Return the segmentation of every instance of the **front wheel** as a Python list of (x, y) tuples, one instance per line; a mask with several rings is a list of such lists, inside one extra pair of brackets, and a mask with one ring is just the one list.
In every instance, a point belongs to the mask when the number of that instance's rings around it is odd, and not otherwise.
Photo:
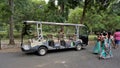
[(79, 51), (82, 49), (82, 48), (81, 44), (79, 44), (76, 46), (76, 50)]
[(40, 47), (38, 50), (38, 55), (40, 56), (44, 56), (47, 52), (47, 48), (43, 47)]

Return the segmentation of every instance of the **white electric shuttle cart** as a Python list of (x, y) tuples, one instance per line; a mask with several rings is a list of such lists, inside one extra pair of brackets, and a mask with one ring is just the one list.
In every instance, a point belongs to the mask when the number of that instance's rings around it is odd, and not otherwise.
[[(81, 50), (84, 46), (88, 45), (88, 30), (85, 25), (81, 24), (76, 24), (66, 23), (62, 23), (48, 22), (32, 21), (24, 21), (22, 30), (21, 41), (21, 48), (23, 52), (28, 53), (33, 52), (37, 52), (39, 56), (40, 55), (42, 56), (46, 54), (48, 50), (53, 50), (64, 49), (73, 48), (77, 50), (77, 51)], [(59, 29), (61, 30), (58, 30)]]

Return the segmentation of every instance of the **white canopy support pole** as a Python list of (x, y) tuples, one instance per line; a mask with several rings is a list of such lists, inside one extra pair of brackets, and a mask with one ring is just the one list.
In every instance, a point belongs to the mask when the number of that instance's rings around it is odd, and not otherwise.
[(77, 39), (79, 39), (79, 26), (76, 26), (77, 35)]
[(41, 23), (37, 23), (37, 28), (38, 40), (39, 40), (43, 39), (42, 28), (42, 24)]

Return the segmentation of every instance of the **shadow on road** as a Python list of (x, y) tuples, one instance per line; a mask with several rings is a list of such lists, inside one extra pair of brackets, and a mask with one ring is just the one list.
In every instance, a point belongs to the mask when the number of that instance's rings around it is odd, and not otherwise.
[[(50, 55), (51, 54), (65, 53), (68, 52), (76, 52), (74, 51), (79, 52), (74, 49), (61, 49), (63, 50), (59, 49), (61, 50), (51, 50), (46, 53)], [(19, 56), (34, 56), (38, 56), (37, 52), (29, 53), (27, 53), (21, 52), (21, 55), (20, 54), (19, 52)], [(84, 47), (82, 50), (79, 51), (81, 51), (86, 50)]]

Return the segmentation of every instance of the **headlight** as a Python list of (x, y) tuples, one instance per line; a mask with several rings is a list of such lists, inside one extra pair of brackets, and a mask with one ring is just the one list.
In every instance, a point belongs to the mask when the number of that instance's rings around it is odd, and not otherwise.
[(80, 42), (83, 43), (83, 42), (80, 38)]
[(84, 42), (80, 39), (76, 40), (79, 41), (82, 43)]
[(24, 50), (30, 50), (30, 45), (23, 45), (22, 48), (23, 46)]

